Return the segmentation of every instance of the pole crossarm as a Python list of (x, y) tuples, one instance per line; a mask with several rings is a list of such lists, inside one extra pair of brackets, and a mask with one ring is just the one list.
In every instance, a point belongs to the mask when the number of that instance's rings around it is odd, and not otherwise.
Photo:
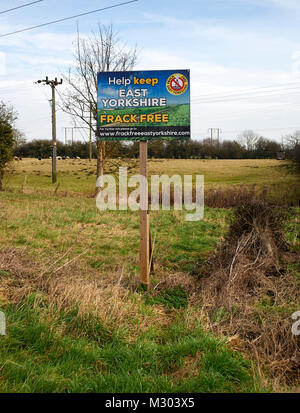
[(47, 77), (43, 80), (39, 80), (35, 83), (41, 84), (39, 83), (45, 83), (43, 84), (54, 86), (54, 87), (63, 83), (63, 79), (59, 79), (61, 80), (59, 82), (57, 78), (56, 78), (53, 80), (49, 80), (48, 76), (45, 76)]

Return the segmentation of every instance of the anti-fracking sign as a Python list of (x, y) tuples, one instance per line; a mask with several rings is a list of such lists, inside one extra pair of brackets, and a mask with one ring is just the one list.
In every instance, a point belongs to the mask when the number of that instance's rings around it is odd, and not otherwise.
[(190, 70), (161, 70), (158, 71), (102, 72), (98, 74), (98, 103), (97, 126), (97, 139), (102, 140), (112, 141), (153, 140), (186, 139), (190, 138)]

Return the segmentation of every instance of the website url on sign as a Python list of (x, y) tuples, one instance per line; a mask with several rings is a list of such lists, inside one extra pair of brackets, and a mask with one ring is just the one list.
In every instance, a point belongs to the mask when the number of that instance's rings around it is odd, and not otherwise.
[(152, 137), (163, 136), (167, 137), (168, 136), (190, 136), (190, 131), (167, 131), (163, 130), (165, 131), (160, 131), (140, 132), (128, 131), (124, 132), (120, 131), (116, 132), (99, 132), (98, 136), (101, 138), (102, 137), (113, 137), (120, 136), (124, 137), (128, 136), (135, 137), (143, 137), (147, 136)]

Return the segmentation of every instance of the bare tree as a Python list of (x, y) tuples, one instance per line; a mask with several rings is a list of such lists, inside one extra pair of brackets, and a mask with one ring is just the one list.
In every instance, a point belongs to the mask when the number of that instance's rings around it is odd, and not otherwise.
[(298, 130), (299, 131), (295, 131), (294, 134), (288, 135), (286, 135), (284, 139), (285, 139), (286, 144), (287, 148), (292, 149), (296, 146), (299, 145), (300, 145), (300, 131)]
[(298, 169), (298, 173), (300, 170), (300, 130), (297, 130), (292, 134), (285, 136), (284, 139), (286, 143), (285, 148), (286, 149), (288, 158), (292, 159), (296, 164)]
[(0, 117), (1, 121), (6, 122), (13, 126), (18, 117), (18, 114), (12, 106), (8, 104), (6, 104), (2, 101), (0, 101)]
[[(136, 63), (137, 59), (137, 48), (130, 49), (122, 45), (112, 25), (107, 26), (98, 24), (98, 29), (96, 33), (94, 32), (87, 38), (81, 37), (78, 30), (74, 56), (75, 60), (75, 66), (70, 68), (67, 75), (62, 75), (67, 86), (62, 96), (63, 103), (62, 108), (66, 113), (71, 114), (73, 118), (82, 122), (92, 129), (95, 136), (96, 130), (95, 122), (97, 119), (97, 76), (99, 72), (108, 71), (126, 71), (132, 69)], [(111, 150), (108, 150), (105, 142), (101, 141), (97, 141), (97, 177), (104, 175), (104, 165), (106, 157), (111, 155)], [(114, 145), (110, 145), (109, 145), (112, 150)]]
[(245, 130), (238, 138), (242, 145), (249, 151), (253, 150), (257, 141), (258, 141), (259, 137), (260, 136), (256, 134), (252, 131), (254, 130)]
[(17, 128), (13, 128), (13, 133), (15, 145), (14, 144), (15, 148), (19, 148), (18, 147), (25, 144), (26, 142), (26, 137), (24, 133), (18, 129)]

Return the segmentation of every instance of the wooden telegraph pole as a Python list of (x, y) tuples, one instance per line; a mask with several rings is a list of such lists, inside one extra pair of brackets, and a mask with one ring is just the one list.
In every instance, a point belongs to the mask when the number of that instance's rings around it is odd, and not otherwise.
[(52, 183), (56, 183), (56, 158), (57, 154), (56, 137), (56, 112), (55, 91), (55, 87), (63, 83), (63, 82), (62, 78), (59, 83), (56, 77), (55, 80), (49, 80), (48, 75), (45, 80), (38, 80), (37, 83), (42, 83), (48, 85), (50, 85), (52, 90)]
[(90, 120), (89, 131), (89, 161), (91, 161), (92, 157), (92, 106), (90, 103), (89, 111), (90, 117), (89, 122)]
[[(141, 206), (140, 211), (140, 281), (146, 288), (150, 288), (150, 244), (149, 242), (150, 238), (149, 236), (150, 230), (149, 213), (149, 209), (143, 210)], [(140, 195), (140, 203), (142, 207), (142, 196), (147, 196), (147, 206), (148, 204), (148, 184), (147, 180), (148, 176), (147, 171), (147, 155), (148, 145), (147, 141), (140, 141), (140, 175), (146, 177), (145, 181), (141, 181)]]
[(219, 128), (209, 128), (208, 130), (210, 133), (211, 145), (213, 142), (213, 138), (215, 134), (215, 132), (217, 133), (217, 137), (218, 145), (220, 144), (220, 135), (221, 129)]
[(57, 178), (56, 165), (57, 150), (56, 135), (56, 122), (55, 93), (55, 87), (57, 80), (50, 83), (52, 91), (52, 183), (56, 183)]

